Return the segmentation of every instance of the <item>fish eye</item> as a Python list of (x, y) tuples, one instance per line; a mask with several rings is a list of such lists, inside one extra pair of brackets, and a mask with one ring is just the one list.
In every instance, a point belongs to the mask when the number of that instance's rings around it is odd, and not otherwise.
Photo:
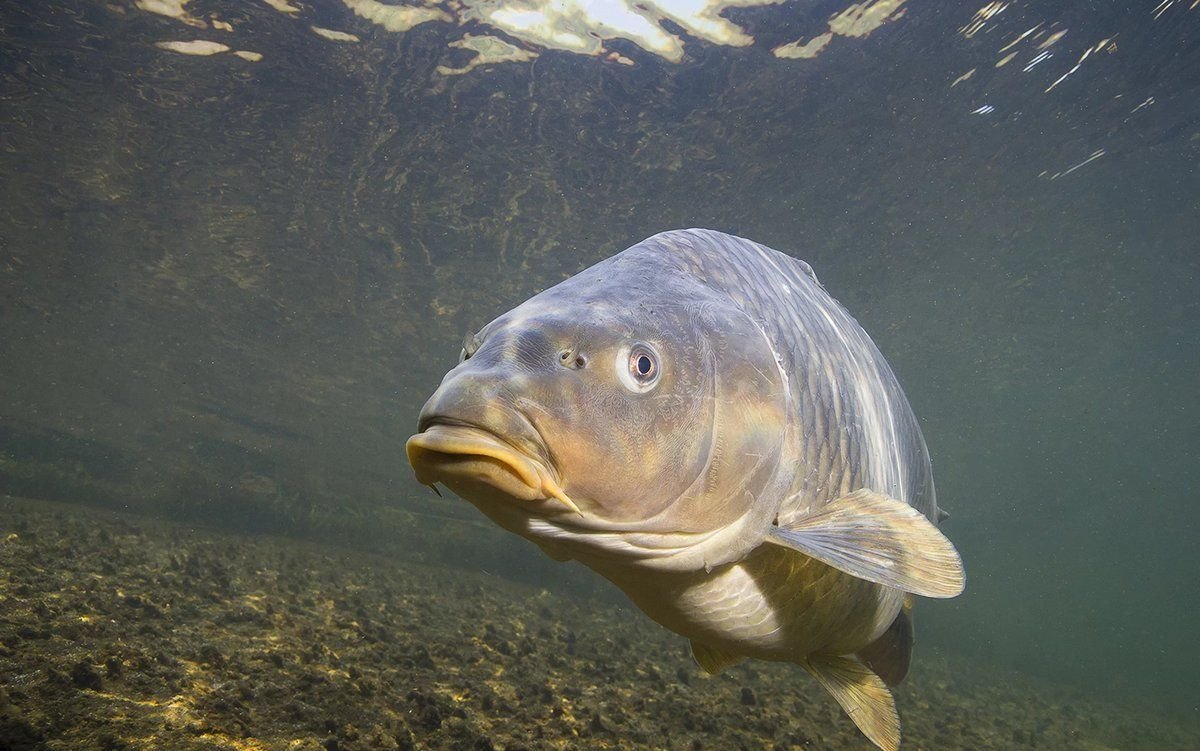
[(627, 348), (622, 348), (622, 352), (618, 356), (618, 374), (623, 384), (630, 390), (636, 393), (646, 392), (653, 388), (659, 380), (661, 368), (659, 355), (650, 345), (643, 343), (637, 343)]
[(630, 365), (632, 374), (635, 379), (641, 382), (645, 382), (653, 379), (657, 373), (657, 363), (648, 352), (639, 352), (631, 355)]

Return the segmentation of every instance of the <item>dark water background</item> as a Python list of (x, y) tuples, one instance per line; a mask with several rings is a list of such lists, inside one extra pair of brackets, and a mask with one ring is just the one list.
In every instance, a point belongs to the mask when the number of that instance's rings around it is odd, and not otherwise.
[[(1155, 19), (1153, 3), (1015, 3), (971, 39), (960, 33), (979, 5), (912, 2), (903, 18), (862, 39), (839, 39), (815, 60), (776, 61), (766, 48), (823, 31), (835, 2), (731, 12), (761, 43), (742, 50), (690, 42), (685, 63), (673, 66), (619, 42), (612, 45), (640, 63), (632, 69), (562, 52), (446, 78), (435, 66), (463, 62), (445, 43), (462, 32), (435, 22), (398, 35), (370, 27), (333, 2), (302, 6), (303, 23), (261, 4), (193, 3), (190, 12), (234, 21), (241, 47), (263, 52), (263, 61), (186, 57), (154, 48), (160, 39), (219, 38), (117, 2), (0, 3), (0, 492), (350, 544), (533, 580), (565, 593), (610, 594), (586, 572), (553, 564), (525, 544), (482, 523), (464, 502), (437, 498), (413, 482), (402, 451), (420, 405), (456, 358), (463, 334), (543, 288), (661, 229), (702, 225), (743, 235), (804, 258), (873, 336), (900, 376), (926, 432), (951, 536), (969, 567), (965, 596), (919, 608), (920, 649), (941, 649), (1194, 715), (1198, 711), (1200, 388), (1200, 10), (1175, 2)], [(1036, 22), (1067, 31), (1050, 60), (1024, 73), (1034, 50), (997, 69), (1000, 48)], [(363, 42), (341, 45), (312, 35), (308, 23), (355, 30)], [(1090, 46), (1116, 38), (1047, 94)]]

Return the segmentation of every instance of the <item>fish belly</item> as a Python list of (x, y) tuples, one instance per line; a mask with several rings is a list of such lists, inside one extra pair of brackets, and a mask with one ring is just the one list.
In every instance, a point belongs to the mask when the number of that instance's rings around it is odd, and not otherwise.
[(793, 551), (762, 546), (742, 561), (704, 572), (660, 576), (643, 572), (623, 576), (603, 571), (650, 617), (668, 629), (688, 638), (737, 655), (776, 661), (799, 661), (813, 654), (850, 654), (870, 644), (893, 622), (902, 604), (904, 593), (850, 576)]

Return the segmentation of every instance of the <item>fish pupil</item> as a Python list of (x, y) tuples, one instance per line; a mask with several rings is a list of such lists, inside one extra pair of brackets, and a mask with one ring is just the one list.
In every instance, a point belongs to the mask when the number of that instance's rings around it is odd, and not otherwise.
[(627, 350), (621, 350), (626, 354), (619, 354), (624, 360), (617, 363), (619, 377), (626, 388), (635, 393), (646, 393), (656, 385), (660, 375), (660, 361), (657, 353), (652, 346), (644, 343), (635, 343)]

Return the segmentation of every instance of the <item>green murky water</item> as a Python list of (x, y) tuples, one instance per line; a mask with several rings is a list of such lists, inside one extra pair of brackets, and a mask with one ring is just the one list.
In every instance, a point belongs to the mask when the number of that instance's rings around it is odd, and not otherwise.
[[(419, 407), (457, 357), (463, 334), (536, 292), (658, 230), (701, 225), (749, 237), (805, 259), (873, 336), (899, 375), (926, 433), (950, 535), (967, 561), (968, 593), (919, 609), (920, 650), (955, 656), (982, 670), (1018, 671), (1126, 704), (1149, 704), (1196, 724), (1198, 519), (1200, 429), (1200, 7), (1117, 3), (864, 3), (871, 33), (832, 32), (849, 2), (727, 10), (725, 14), (754, 44), (728, 47), (670, 20), (655, 27), (682, 43), (682, 59), (609, 38), (598, 56), (555, 49), (461, 9), (426, 4), (446, 16), (396, 32), (368, 19), (367, 3), (231, 4), (193, 0), (174, 17), (131, 2), (6, 3), (0, 7), (0, 493), (246, 532), (276, 534), (516, 579), (606, 608), (617, 599), (584, 571), (556, 565), (522, 542), (482, 523), (467, 503), (434, 496), (413, 481), (402, 451)], [(526, 58), (476, 65), (464, 38), (499, 38)], [(157, 44), (201, 39), (229, 47), (210, 55), (182, 54)], [(824, 45), (809, 59), (779, 59), (770, 50), (813, 39)]]

